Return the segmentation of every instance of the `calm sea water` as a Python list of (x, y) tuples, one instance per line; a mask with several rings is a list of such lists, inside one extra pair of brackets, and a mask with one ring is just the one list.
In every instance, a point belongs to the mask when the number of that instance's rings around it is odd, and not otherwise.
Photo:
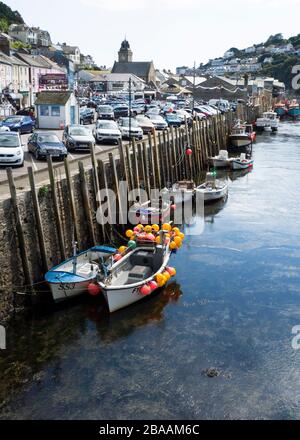
[[(300, 352), (292, 349), (292, 327), (300, 324), (300, 123), (282, 123), (278, 135), (267, 133), (260, 135), (254, 149), (255, 166), (252, 173), (229, 175), (230, 194), (226, 205), (210, 208), (205, 219), (204, 234), (187, 238), (184, 246), (172, 261), (178, 271), (175, 281), (159, 294), (111, 317), (105, 312), (103, 304), (80, 301), (48, 315), (28, 320), (20, 319), (8, 332), (7, 350), (0, 352), (0, 418), (5, 419), (282, 419), (296, 419), (300, 417)], [(209, 368), (216, 368), (221, 375), (210, 379), (202, 372)]]

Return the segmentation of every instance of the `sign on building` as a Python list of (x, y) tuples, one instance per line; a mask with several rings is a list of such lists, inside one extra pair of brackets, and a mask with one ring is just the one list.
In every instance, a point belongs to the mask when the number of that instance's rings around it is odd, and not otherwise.
[(68, 79), (66, 74), (44, 74), (39, 77), (39, 89), (40, 91), (45, 90), (68, 90)]

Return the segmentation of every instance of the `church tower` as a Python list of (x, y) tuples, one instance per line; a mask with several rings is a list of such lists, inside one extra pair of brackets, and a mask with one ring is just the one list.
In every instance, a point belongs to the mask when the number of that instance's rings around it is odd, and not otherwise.
[(121, 47), (118, 53), (119, 59), (119, 63), (127, 63), (132, 62), (133, 54), (130, 48), (129, 42), (125, 38), (123, 42), (121, 43)]

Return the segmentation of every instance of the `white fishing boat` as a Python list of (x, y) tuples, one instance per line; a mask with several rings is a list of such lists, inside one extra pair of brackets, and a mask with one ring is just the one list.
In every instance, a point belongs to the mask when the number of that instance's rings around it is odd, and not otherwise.
[(214, 175), (211, 173), (207, 173), (206, 182), (201, 185), (197, 187), (196, 192), (201, 194), (203, 196), (204, 202), (205, 203), (213, 202), (214, 201), (219, 200), (226, 197), (228, 193), (228, 186), (226, 182), (221, 180), (215, 179)]
[(280, 120), (276, 112), (264, 112), (262, 117), (257, 119), (256, 123), (256, 127), (257, 131), (263, 131), (266, 129), (271, 129), (275, 133), (278, 129)]
[(251, 134), (247, 132), (246, 127), (245, 125), (241, 124), (242, 123), (238, 120), (236, 125), (233, 128), (230, 137), (230, 142), (232, 146), (233, 147), (238, 150), (239, 149), (244, 149), (250, 146), (253, 142), (253, 138)]
[(144, 203), (135, 203), (130, 207), (129, 212), (129, 219), (132, 224), (136, 224), (140, 223), (144, 224), (151, 223), (158, 223), (163, 222), (170, 217), (171, 208), (171, 204), (167, 202), (163, 201), (160, 207), (159, 200), (155, 201), (150, 201), (150, 200)]
[(140, 242), (135, 249), (131, 250), (119, 261), (114, 264), (110, 269), (107, 276), (100, 280), (102, 273), (97, 281), (106, 300), (111, 313), (137, 302), (161, 287), (155, 280), (166, 271), (169, 261), (172, 252), (168, 243), (162, 238), (163, 245), (157, 244), (154, 242)]
[(218, 155), (214, 157), (210, 157), (209, 160), (209, 164), (215, 168), (226, 168), (230, 167), (230, 166), (232, 159), (229, 158), (228, 151), (226, 150), (220, 150)]
[(231, 165), (232, 170), (244, 170), (253, 167), (254, 161), (253, 159), (247, 159), (245, 153), (242, 153), (240, 157), (232, 160)]
[(104, 246), (96, 246), (77, 255), (76, 244), (74, 244), (73, 257), (65, 261), (59, 265), (53, 268), (45, 275), (45, 279), (50, 286), (53, 298), (55, 302), (61, 301), (86, 293), (91, 282), (95, 281), (102, 263), (118, 251), (116, 249)]
[(192, 199), (195, 193), (196, 186), (193, 180), (184, 180), (182, 181), (177, 182), (171, 187), (173, 188), (169, 189), (165, 188), (162, 192), (163, 194), (167, 194), (168, 195), (173, 199), (175, 204), (179, 204), (183, 202), (186, 202)]

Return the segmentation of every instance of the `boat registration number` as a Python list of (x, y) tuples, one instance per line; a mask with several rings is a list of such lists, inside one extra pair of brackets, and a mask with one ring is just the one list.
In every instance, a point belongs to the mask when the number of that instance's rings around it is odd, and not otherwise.
[(69, 290), (73, 290), (75, 289), (75, 285), (77, 284), (73, 283), (67, 284), (63, 283), (60, 283), (59, 288), (58, 286), (58, 290), (66, 291)]

